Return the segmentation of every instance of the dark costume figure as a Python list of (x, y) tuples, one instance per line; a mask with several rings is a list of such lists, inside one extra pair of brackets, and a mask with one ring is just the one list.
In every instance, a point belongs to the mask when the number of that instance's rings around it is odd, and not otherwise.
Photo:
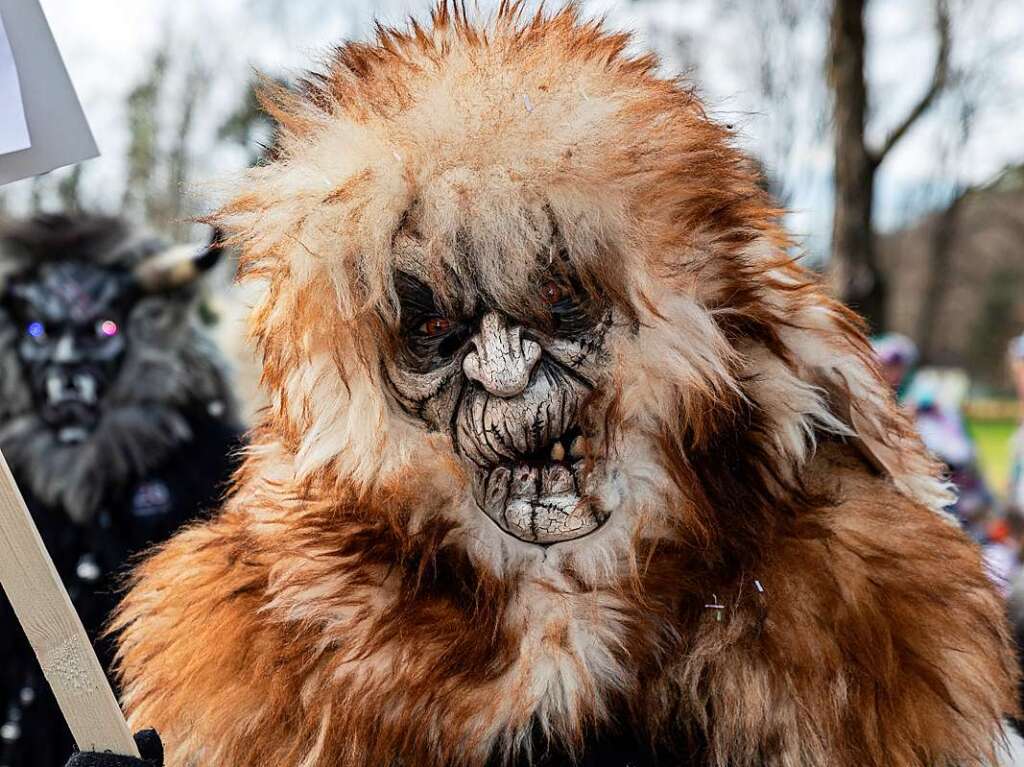
[[(0, 447), (10, 464), (44, 540), (105, 665), (109, 665), (112, 648), (97, 638), (115, 602), (116, 579), (132, 554), (162, 540), (202, 510), (215, 505), (231, 470), (239, 435), (218, 357), (191, 320), (196, 298), (195, 277), (218, 260), (219, 244), (169, 247), (164, 242), (138, 235), (117, 218), (45, 216), (0, 228)], [(60, 764), (72, 747), (71, 737), (5, 597), (0, 602), (0, 766), (23, 767)]]

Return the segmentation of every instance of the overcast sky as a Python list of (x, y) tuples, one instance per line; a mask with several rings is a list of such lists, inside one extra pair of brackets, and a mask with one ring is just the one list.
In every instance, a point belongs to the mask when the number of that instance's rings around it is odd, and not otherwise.
[[(215, 127), (236, 105), (252, 69), (295, 75), (334, 41), (366, 35), (374, 15), (396, 23), (409, 11), (422, 15), (430, 2), (411, 0), (41, 0), (103, 154), (86, 169), (90, 194), (107, 203), (120, 198), (128, 134), (124, 122), (124, 97), (145, 73), (155, 49), (168, 39), (187, 56), (199, 56), (214, 73), (195, 134), (209, 137), (202, 170), (212, 175), (244, 164), (245, 154), (215, 144)], [(667, 53), (666, 68), (689, 67), (695, 74), (713, 113), (736, 126), (742, 143), (758, 155), (784, 157), (782, 173), (792, 185), (793, 225), (813, 245), (828, 237), (831, 146), (811, 119), (794, 124), (780, 121), (782, 113), (799, 114), (805, 103), (808, 115), (821, 106), (824, 30), (821, 0), (807, 0), (806, 23), (801, 19), (785, 56), (796, 81), (782, 106), (765, 105), (755, 92), (760, 63), (752, 56), (750, 42), (758, 33), (759, 16), (742, 9), (769, 7), (765, 0), (587, 0), (587, 12), (607, 15), (612, 25), (637, 31), (640, 46), (653, 46)], [(916, 129), (883, 166), (880, 213), (883, 225), (891, 226), (909, 216), (908, 211), (955, 182), (982, 183), (1007, 164), (1024, 162), (1024, 3), (1020, 0), (954, 0), (955, 6), (967, 9), (957, 30), (956, 57), (984, 75), (970, 87), (983, 91), (971, 138), (963, 150), (950, 157), (945, 149), (958, 115), (952, 99)], [(872, 131), (879, 137), (927, 85), (935, 52), (928, 0), (873, 0), (869, 20), (871, 36), (869, 71), (874, 88)]]

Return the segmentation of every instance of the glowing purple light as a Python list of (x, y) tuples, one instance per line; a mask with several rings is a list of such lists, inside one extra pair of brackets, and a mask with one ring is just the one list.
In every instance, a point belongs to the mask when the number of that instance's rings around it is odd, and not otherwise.
[(27, 333), (34, 338), (39, 338), (45, 335), (45, 326), (40, 322), (36, 321), (29, 324), (27, 328)]
[(100, 331), (104, 336), (109, 337), (115, 336), (118, 332), (119, 329), (117, 323), (111, 320), (105, 320), (100, 325)]

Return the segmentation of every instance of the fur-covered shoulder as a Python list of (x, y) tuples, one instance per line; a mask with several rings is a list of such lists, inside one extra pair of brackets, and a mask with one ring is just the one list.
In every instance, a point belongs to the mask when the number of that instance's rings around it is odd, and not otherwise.
[[(704, 618), (684, 646), (678, 663), (661, 677), (661, 685), (685, 702), (683, 716), (666, 727), (701, 721), (710, 733), (711, 764), (756, 765), (764, 763), (848, 766), (871, 764), (899, 766), (947, 764), (993, 764), (991, 722), (1014, 707), (1012, 682), (1017, 676), (1016, 661), (1009, 652), (1000, 599), (984, 573), (979, 548), (923, 506), (907, 499), (880, 476), (872, 476), (849, 448), (826, 445), (813, 460), (809, 478), (829, 501), (792, 522), (778, 537), (759, 566), (716, 595), (722, 615)], [(762, 762), (764, 744), (774, 744), (776, 761)]]
[[(124, 704), (133, 712), (132, 721), (148, 721), (160, 731), (167, 748), (168, 765), (239, 763), (261, 764), (261, 760), (222, 761), (214, 754), (233, 752), (235, 739), (246, 738), (249, 728), (269, 725), (278, 728), (282, 722), (266, 722), (259, 714), (267, 705), (267, 680), (283, 693), (287, 691), (286, 679), (278, 670), (277, 649), (287, 647), (287, 637), (259, 616), (266, 594), (270, 563), (253, 548), (237, 515), (225, 515), (182, 532), (149, 558), (134, 576), (135, 586), (122, 608), (115, 628), (122, 629), (119, 664), (126, 668)], [(144, 676), (132, 672), (144, 668)]]
[[(481, 764), (492, 751), (529, 752), (533, 719), (545, 723), (551, 739), (571, 750), (611, 716), (623, 688), (646, 690), (624, 706), (638, 729), (677, 748), (706, 739), (712, 764), (759, 765), (765, 743), (794, 765), (933, 764), (953, 753), (967, 766), (991, 748), (991, 722), (1013, 709), (1014, 660), (1008, 653), (998, 598), (983, 572), (978, 548), (926, 507), (908, 500), (881, 476), (872, 476), (851, 447), (821, 446), (807, 478), (816, 504), (778, 530), (762, 558), (710, 594), (706, 583), (689, 581), (677, 551), (652, 562), (640, 581), (655, 600), (642, 607), (615, 589), (595, 589), (557, 579), (513, 586), (478, 581), (458, 550), (443, 545), (445, 530), (423, 530), (415, 540), (383, 520), (410, 499), (390, 496), (391, 508), (340, 509), (313, 502), (281, 518), (255, 509), (235, 509), (179, 535), (141, 567), (118, 620), (127, 704), (134, 728), (156, 726), (169, 746), (168, 764), (385, 764), (401, 755), (419, 765)], [(655, 597), (660, 580), (677, 578), (675, 595)], [(556, 709), (537, 709), (559, 684)]]

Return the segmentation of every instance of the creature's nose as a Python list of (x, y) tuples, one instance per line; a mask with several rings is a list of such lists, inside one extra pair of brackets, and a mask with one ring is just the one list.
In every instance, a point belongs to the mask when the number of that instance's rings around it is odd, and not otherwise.
[(463, 369), (467, 377), (478, 382), (492, 395), (505, 398), (517, 396), (527, 388), (534, 369), (541, 356), (541, 346), (532, 340), (522, 338), (522, 328), (516, 324), (510, 327), (503, 316), (493, 311), (483, 316), (478, 334), (472, 339), (475, 349), (466, 356), (463, 363)]
[(79, 351), (74, 339), (69, 334), (65, 334), (59, 339), (53, 354), (53, 360), (58, 363), (62, 363), (67, 364), (79, 362)]

